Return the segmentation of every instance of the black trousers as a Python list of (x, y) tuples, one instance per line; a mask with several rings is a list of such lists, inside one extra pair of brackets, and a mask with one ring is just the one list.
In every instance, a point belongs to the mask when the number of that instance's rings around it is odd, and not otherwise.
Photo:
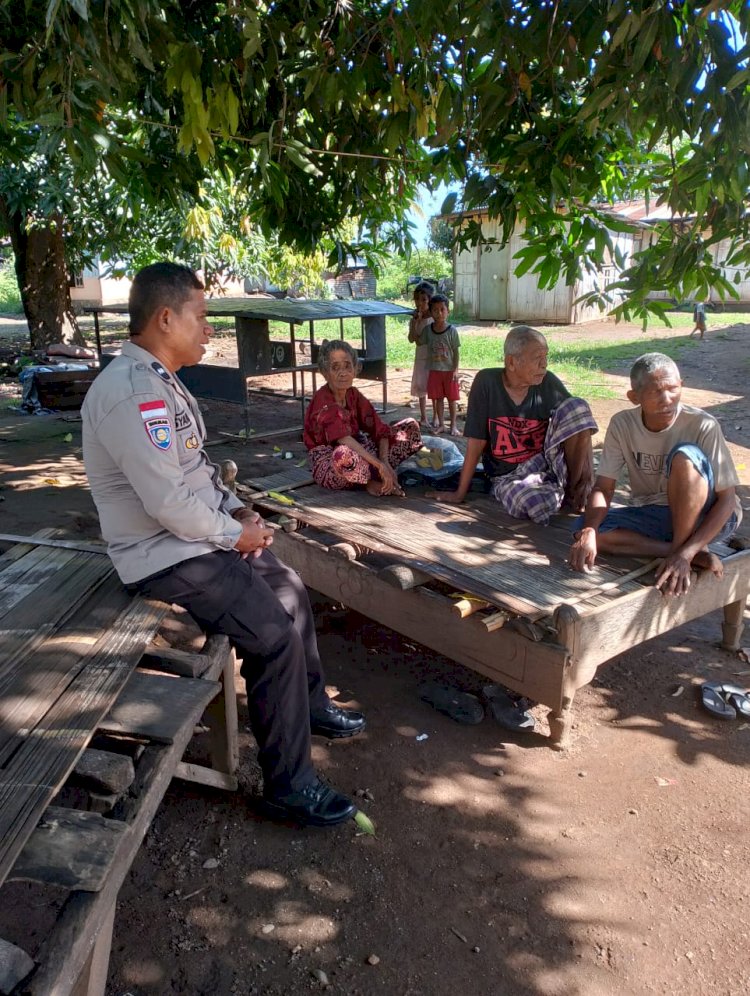
[(237, 551), (219, 551), (182, 562), (137, 583), (135, 588), (147, 597), (182, 606), (208, 634), (226, 634), (242, 662), (241, 673), (246, 683), (250, 724), (257, 743), (266, 794), (282, 795), (300, 789), (313, 778), (310, 736), (310, 712), (328, 704), (311, 607), (305, 588), (297, 574), (266, 549), (260, 557), (243, 559)]

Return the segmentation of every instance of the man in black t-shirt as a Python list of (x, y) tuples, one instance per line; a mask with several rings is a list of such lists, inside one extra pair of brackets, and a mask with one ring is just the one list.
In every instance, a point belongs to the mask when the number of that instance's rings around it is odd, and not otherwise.
[(491, 482), (493, 495), (510, 514), (545, 524), (566, 498), (575, 511), (583, 508), (593, 482), (591, 435), (597, 427), (587, 403), (571, 396), (559, 379), (547, 371), (548, 342), (540, 332), (527, 326), (518, 326), (509, 332), (504, 345), (504, 367), (480, 371), (475, 378), (470, 394), (464, 431), (468, 444), (458, 488), (455, 492), (434, 493), (434, 497), (443, 502), (461, 502), (465, 497), (480, 458)]

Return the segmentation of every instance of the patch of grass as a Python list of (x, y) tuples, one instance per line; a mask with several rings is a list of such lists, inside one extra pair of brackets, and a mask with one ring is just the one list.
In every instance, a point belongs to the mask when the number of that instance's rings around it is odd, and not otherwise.
[[(595, 340), (571, 342), (566, 335), (566, 330), (544, 329), (550, 347), (549, 367), (573, 393), (584, 395), (588, 398), (615, 398), (620, 394), (607, 379), (606, 374), (626, 375), (634, 360), (645, 352), (660, 351), (679, 361), (682, 350), (697, 347), (697, 341), (684, 336), (653, 339), (644, 338), (608, 341)], [(505, 330), (489, 335), (474, 334), (462, 336), (460, 368), (468, 370), (502, 366), (502, 346)], [(407, 341), (405, 330), (391, 329), (387, 343), (388, 368), (409, 369), (413, 363), (414, 347)]]
[(23, 312), (22, 304), (14, 267), (12, 260), (5, 260), (0, 265), (0, 313), (15, 315)]

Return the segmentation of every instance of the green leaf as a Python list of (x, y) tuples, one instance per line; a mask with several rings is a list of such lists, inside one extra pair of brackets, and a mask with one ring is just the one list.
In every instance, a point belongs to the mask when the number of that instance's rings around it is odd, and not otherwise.
[(452, 192), (445, 198), (440, 209), (440, 214), (445, 215), (454, 213), (459, 195), (457, 192)]
[(376, 829), (374, 824), (366, 814), (360, 810), (356, 810), (354, 816), (354, 822), (363, 833), (374, 836), (376, 835)]
[(68, 3), (84, 21), (88, 21), (88, 5), (87, 0), (67, 0)]
[(287, 156), (295, 165), (305, 173), (311, 175), (318, 177), (322, 177), (323, 173), (308, 159), (303, 156), (294, 146), (287, 144), (286, 149)]

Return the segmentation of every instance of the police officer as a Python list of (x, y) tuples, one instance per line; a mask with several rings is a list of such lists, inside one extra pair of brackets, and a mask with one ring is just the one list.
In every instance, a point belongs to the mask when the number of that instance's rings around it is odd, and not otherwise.
[(242, 662), (251, 725), (259, 750), (265, 808), (273, 815), (311, 825), (332, 826), (354, 815), (353, 802), (318, 779), (311, 763), (311, 732), (328, 738), (351, 737), (366, 728), (363, 715), (336, 707), (327, 696), (308, 596), (300, 578), (271, 554), (272, 531), (221, 484), (218, 468), (210, 462), (203, 447), (205, 428), (197, 403), (175, 375), (180, 368), (200, 362), (212, 328), (207, 324), (203, 285), (191, 269), (164, 261), (144, 268), (135, 276), (130, 294), (130, 341), (92, 384), (82, 409), (84, 462), (108, 551), (122, 582), (148, 597), (183, 606), (207, 632), (227, 635)]

